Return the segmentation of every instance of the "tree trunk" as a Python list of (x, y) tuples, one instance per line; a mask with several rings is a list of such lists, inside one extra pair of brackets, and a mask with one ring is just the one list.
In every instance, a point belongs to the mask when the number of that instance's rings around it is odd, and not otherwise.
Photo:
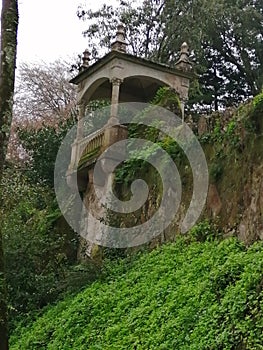
[[(2, 0), (1, 27), (0, 60), (0, 181), (1, 181), (9, 136), (12, 117), (12, 111), (14, 86), (17, 39), (18, 15), (18, 7), (17, 0)], [(0, 350), (8, 350), (8, 338), (7, 315), (7, 298), (5, 276), (4, 259), (2, 235), (0, 226)]]

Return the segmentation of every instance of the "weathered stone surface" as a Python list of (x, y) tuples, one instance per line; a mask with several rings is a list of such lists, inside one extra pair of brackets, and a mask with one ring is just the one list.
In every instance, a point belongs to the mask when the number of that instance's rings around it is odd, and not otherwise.
[(238, 236), (243, 240), (249, 243), (253, 242), (257, 238), (263, 239), (263, 176), (262, 178), (263, 170), (263, 165), (255, 168), (252, 174), (250, 184), (244, 188), (244, 210), (239, 227), (239, 231)]
[(219, 215), (220, 212), (222, 207), (222, 203), (217, 189), (215, 184), (210, 184), (209, 187), (207, 199), (207, 207), (210, 212), (211, 210), (212, 217), (214, 217), (214, 218)]
[(203, 115), (202, 114), (198, 122), (198, 135), (200, 136), (207, 132), (208, 129), (207, 124), (206, 117)]
[[(105, 209), (101, 203), (103, 199), (105, 192), (105, 184), (99, 187), (98, 182), (96, 185), (98, 190), (97, 194), (95, 191), (94, 184), (92, 180), (88, 185), (86, 190), (83, 195), (83, 207), (81, 217), (81, 234), (82, 238), (79, 250), (79, 259), (84, 260), (91, 256), (93, 260), (99, 260), (96, 262), (100, 263), (101, 255), (99, 247), (100, 239), (102, 233), (100, 229), (99, 221), (104, 219), (106, 217), (106, 213)], [(90, 171), (90, 178), (93, 178), (93, 173), (94, 172)], [(91, 219), (95, 218), (96, 220)]]

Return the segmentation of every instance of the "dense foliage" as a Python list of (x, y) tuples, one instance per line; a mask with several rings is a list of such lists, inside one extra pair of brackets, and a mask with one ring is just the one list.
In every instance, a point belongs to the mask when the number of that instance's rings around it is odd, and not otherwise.
[(221, 241), (208, 239), (214, 234), (205, 223), (193, 231), (192, 239), (180, 238), (175, 243), (166, 245), (149, 253), (140, 253), (134, 258), (121, 260), (117, 263), (108, 263), (105, 267), (104, 277), (76, 296), (67, 298), (56, 306), (48, 309), (45, 314), (29, 326), (23, 325), (14, 332), (11, 338), (11, 349), (29, 350), (42, 349), (79, 349), (119, 349), (260, 349), (262, 345), (263, 320), (263, 282), (262, 277), (263, 255), (263, 243), (256, 243), (248, 248), (234, 238)]
[(76, 236), (69, 233), (71, 232), (67, 226), (62, 227), (57, 224), (61, 214), (58, 209), (52, 192), (46, 187), (30, 183), (27, 178), (20, 170), (10, 165), (5, 171), (3, 178), (3, 189), (2, 194), (3, 204), (0, 211), (3, 237), (5, 249), (7, 282), (10, 314), (13, 320), (16, 315), (25, 313), (42, 307), (48, 303), (54, 301), (62, 288), (65, 278), (66, 267), (75, 261), (76, 247)]
[[(19, 127), (17, 132), (18, 132), (19, 139), (29, 158), (27, 162), (25, 172), (32, 182), (36, 184), (41, 183), (53, 187), (54, 183), (54, 170), (57, 153), (62, 142), (67, 133), (75, 123), (75, 118), (68, 118), (70, 119), (62, 120), (55, 124), (48, 124), (42, 123), (41, 127), (36, 127), (32, 126), (31, 128)], [(69, 161), (70, 159), (70, 148), (69, 150)], [(66, 174), (61, 174), (62, 176)]]
[(96, 278), (99, 269), (93, 264), (88, 262), (84, 265), (78, 265), (76, 257), (78, 244), (78, 236), (71, 230), (59, 210), (53, 192), (48, 186), (32, 183), (24, 173), (23, 169), (17, 168), (12, 165), (8, 165), (5, 170), (3, 178), (3, 189), (2, 196), (3, 204), (0, 210), (1, 222), (5, 252), (7, 282), (8, 294), (9, 326), (11, 330), (19, 319), (26, 319), (29, 314), (36, 315), (46, 305), (55, 302), (62, 297), (65, 293), (77, 291)]

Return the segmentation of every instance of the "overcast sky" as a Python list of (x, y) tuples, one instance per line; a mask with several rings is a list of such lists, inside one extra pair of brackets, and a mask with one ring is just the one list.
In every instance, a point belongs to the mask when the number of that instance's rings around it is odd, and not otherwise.
[(40, 60), (48, 62), (56, 60), (54, 59), (71, 57), (75, 54), (82, 53), (87, 46), (87, 41), (81, 33), (87, 27), (87, 23), (79, 20), (76, 14), (79, 4), (85, 4), (87, 8), (98, 9), (105, 1), (108, 3), (114, 3), (114, 0), (19, 0), (19, 19), (18, 42), (17, 60), (18, 66), (22, 61), (29, 62), (36, 62)]

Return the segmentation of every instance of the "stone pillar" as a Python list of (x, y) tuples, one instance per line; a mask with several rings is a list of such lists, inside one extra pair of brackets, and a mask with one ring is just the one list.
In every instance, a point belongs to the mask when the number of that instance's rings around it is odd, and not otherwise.
[(186, 101), (187, 100), (183, 99), (181, 101), (181, 108), (182, 122), (183, 125), (185, 118), (185, 105)]
[(72, 170), (76, 168), (79, 160), (79, 143), (82, 138), (83, 138), (84, 130), (84, 121), (85, 109), (85, 105), (82, 103), (81, 102), (78, 106), (78, 114), (77, 133), (76, 138), (73, 143), (72, 146), (71, 156), (71, 160), (69, 168), (70, 169)]
[(198, 135), (200, 136), (207, 132), (207, 123), (206, 119), (204, 115), (201, 115), (200, 119), (199, 117), (198, 126)]
[(121, 52), (126, 53), (128, 43), (127, 45), (127, 43), (125, 39), (126, 33), (125, 34), (125, 29), (124, 25), (120, 23), (117, 28), (116, 39), (111, 45), (111, 50), (113, 51), (117, 51)]
[(118, 108), (120, 89), (120, 85), (122, 82), (122, 80), (118, 78), (113, 78), (111, 81), (112, 85), (112, 89), (111, 108), (111, 113), (110, 118), (108, 122), (108, 125), (111, 125), (116, 123), (119, 124), (118, 115)]
[(85, 107), (84, 103), (80, 103), (78, 107), (78, 120), (77, 129), (77, 133), (76, 137), (77, 141), (81, 140), (83, 138), (84, 130), (84, 121), (85, 111)]
[[(189, 59), (189, 49), (188, 44), (184, 42), (181, 46), (180, 55), (179, 59), (175, 64), (176, 68), (184, 72), (188, 73), (192, 71), (192, 65)], [(182, 123), (184, 123), (185, 115), (185, 106), (188, 100), (188, 94), (190, 79), (188, 78), (181, 78), (181, 85), (179, 93), (181, 103)]]
[(189, 59), (189, 48), (187, 43), (185, 41), (181, 46), (180, 54), (179, 59), (175, 64), (175, 66), (176, 68), (185, 72), (191, 72), (192, 70), (192, 65)]
[(80, 68), (80, 71), (82, 71), (88, 68), (89, 67), (90, 55), (91, 55), (88, 49), (86, 49), (83, 53), (82, 60), (82, 64)]

